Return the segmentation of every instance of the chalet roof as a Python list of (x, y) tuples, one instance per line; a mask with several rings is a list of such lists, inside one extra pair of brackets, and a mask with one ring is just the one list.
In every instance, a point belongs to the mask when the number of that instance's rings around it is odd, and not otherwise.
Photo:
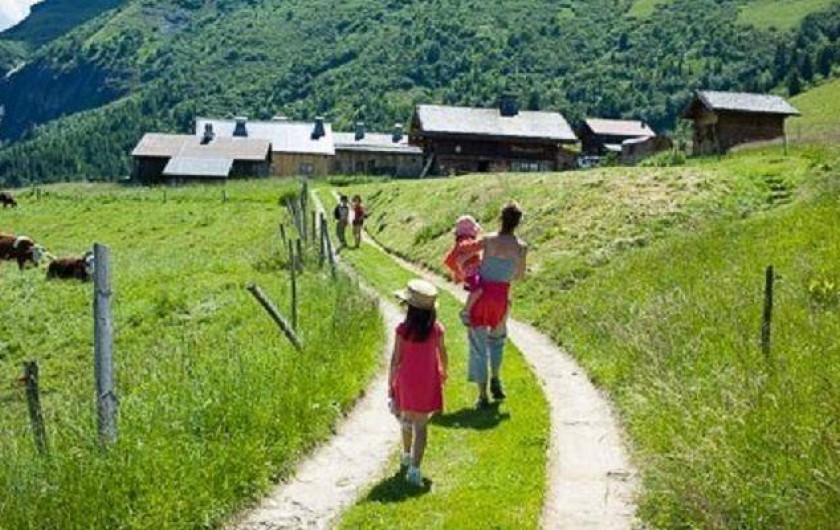
[(645, 122), (636, 120), (627, 120), (588, 118), (584, 122), (587, 127), (596, 135), (628, 137), (647, 137), (656, 136), (656, 132), (648, 126)]
[(252, 161), (262, 161), (267, 159), (270, 148), (269, 141), (247, 138), (228, 138), (216, 136), (211, 143), (203, 144), (198, 136), (148, 133), (141, 140), (132, 152), (132, 156), (139, 157), (171, 158), (178, 157), (201, 158), (228, 158), (233, 160)]
[(798, 110), (781, 97), (767, 94), (709, 91), (696, 91), (694, 98), (683, 113), (683, 118), (691, 118), (695, 112), (695, 108), (698, 103), (710, 110), (717, 111), (729, 111), (768, 114), (787, 116), (800, 114)]
[(400, 141), (394, 142), (393, 135), (389, 134), (375, 133), (365, 133), (363, 138), (356, 140), (356, 133), (346, 133), (334, 132), (335, 150), (396, 153), (418, 155), (422, 154), (422, 148), (408, 144), (408, 136), (403, 135)]
[(507, 138), (521, 138), (537, 140), (548, 140), (560, 142), (574, 142), (578, 140), (565, 118), (558, 112), (522, 111), (514, 116), (502, 116), (497, 108), (475, 108), (432, 105), (418, 105), (415, 117), (421, 133), (500, 137)]
[[(246, 121), (247, 138), (266, 140), (271, 143), (272, 151), (278, 153), (289, 153), (331, 155), (335, 154), (333, 134), (331, 124), (324, 123), (324, 136), (317, 139), (312, 139), (312, 134), (315, 128), (315, 123), (309, 122), (298, 122), (283, 120), (271, 121)], [(236, 120), (224, 119), (197, 118), (195, 133), (197, 137), (203, 136), (206, 124), (212, 124), (216, 137), (233, 137), (233, 133), (236, 126)]]
[(233, 166), (234, 160), (229, 158), (206, 158), (184, 157), (173, 157), (167, 164), (163, 172), (163, 176), (175, 177), (179, 176), (192, 177), (217, 178), (223, 179), (228, 177)]

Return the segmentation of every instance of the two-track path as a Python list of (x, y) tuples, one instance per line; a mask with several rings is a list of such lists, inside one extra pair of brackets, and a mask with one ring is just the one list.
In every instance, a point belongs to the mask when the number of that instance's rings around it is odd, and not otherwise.
[[(510, 320), (508, 334), (536, 373), (550, 406), (551, 433), (548, 454), (548, 482), (541, 523), (543, 529), (630, 529), (634, 521), (636, 474), (629, 461), (619, 425), (607, 399), (597, 390), (574, 360), (545, 336), (529, 325)], [(391, 454), (397, 449), (398, 428), (383, 401), (387, 379), (387, 368), (383, 362), (383, 367), (353, 410), (337, 429), (335, 436), (301, 463), (295, 475), (279, 486), (256, 508), (244, 514), (231, 527), (237, 530), (298, 529), (327, 529), (336, 522), (342, 511), (354, 503), (366, 488), (382, 476)], [(465, 298), (463, 291), (443, 278), (390, 254), (392, 258), (403, 267), (432, 282), (461, 300)], [(380, 308), (387, 329), (393, 329), (402, 316), (390, 301), (381, 298)], [(392, 345), (390, 337), (383, 351), (384, 357), (390, 354)], [(366, 242), (385, 252), (378, 244), (366, 237)], [(318, 210), (324, 210), (315, 197)]]

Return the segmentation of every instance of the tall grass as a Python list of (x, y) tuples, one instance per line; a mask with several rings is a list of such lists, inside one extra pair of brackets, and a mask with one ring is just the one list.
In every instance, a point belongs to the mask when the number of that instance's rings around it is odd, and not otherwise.
[[(119, 443), (105, 450), (96, 445), (92, 365), (91, 285), (45, 281), (42, 271), (19, 272), (3, 264), (0, 316), (0, 528), (212, 528), (267, 488), (273, 479), (287, 475), (306, 450), (330, 434), (332, 425), (365, 385), (375, 366), (382, 343), (382, 328), (375, 305), (344, 277), (334, 283), (316, 269), (313, 254), (300, 280), (300, 333), (307, 347), (296, 353), (243, 287), (254, 280), (285, 310), (289, 304), (285, 253), (280, 248), (276, 225), (285, 216), (275, 202), (287, 189), (272, 182), (239, 183), (228, 187), (229, 203), (221, 203), (221, 188), (151, 190), (80, 187), (47, 187), (40, 202), (24, 195), (20, 209), (0, 216), (0, 229), (32, 235), (58, 255), (83, 251), (95, 240), (112, 245), (117, 383), (120, 404)], [(24, 359), (40, 361), (42, 397), (50, 449), (49, 458), (38, 457), (29, 431), (23, 392), (13, 384)]]

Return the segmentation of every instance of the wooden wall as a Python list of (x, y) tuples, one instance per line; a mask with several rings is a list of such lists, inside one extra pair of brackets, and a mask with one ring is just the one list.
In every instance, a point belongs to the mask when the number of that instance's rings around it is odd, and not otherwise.
[(715, 113), (705, 111), (696, 117), (694, 121), (693, 155), (724, 154), (733, 147), (741, 144), (779, 139), (784, 137), (784, 116), (752, 113), (739, 113), (735, 112)]
[(423, 158), (422, 154), (406, 153), (394, 153), (337, 149), (332, 170), (332, 174), (351, 175), (363, 174), (368, 175), (385, 175), (399, 177), (419, 177), (423, 167)]
[(271, 172), (272, 176), (288, 177), (308, 175), (309, 176), (325, 176), (329, 174), (331, 169), (333, 156), (329, 155), (286, 153), (276, 153), (272, 153)]

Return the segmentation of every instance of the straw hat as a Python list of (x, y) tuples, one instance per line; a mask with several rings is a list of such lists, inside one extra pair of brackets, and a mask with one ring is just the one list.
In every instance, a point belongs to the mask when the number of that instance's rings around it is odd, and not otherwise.
[(432, 310), (438, 308), (437, 299), (438, 291), (436, 287), (427, 281), (419, 279), (409, 281), (406, 288), (395, 292), (395, 296), (407, 304), (416, 308), (426, 310)]

